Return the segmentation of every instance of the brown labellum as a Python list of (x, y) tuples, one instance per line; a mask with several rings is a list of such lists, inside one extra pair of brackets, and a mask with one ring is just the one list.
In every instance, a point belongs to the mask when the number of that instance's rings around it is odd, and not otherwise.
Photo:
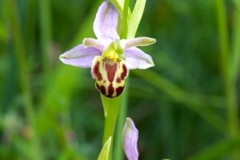
[(126, 66), (123, 61), (124, 60), (113, 61), (109, 59), (103, 59), (100, 57), (96, 57), (93, 62), (92, 75), (94, 76), (92, 77), (96, 79), (96, 87), (101, 93), (102, 94), (107, 97), (112, 98), (119, 96), (124, 90), (125, 86), (125, 80), (128, 74), (128, 71)]

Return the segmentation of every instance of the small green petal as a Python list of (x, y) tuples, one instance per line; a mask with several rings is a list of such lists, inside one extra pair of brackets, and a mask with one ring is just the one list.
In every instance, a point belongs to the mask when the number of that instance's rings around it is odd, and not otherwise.
[(139, 46), (145, 46), (153, 44), (156, 42), (156, 39), (148, 37), (136, 37), (138, 38), (134, 38), (125, 40), (121, 40), (121, 43), (122, 45), (125, 49), (128, 48)]
[(103, 45), (99, 40), (91, 38), (84, 38), (83, 43), (84, 46), (88, 47), (92, 47), (96, 48), (103, 49)]

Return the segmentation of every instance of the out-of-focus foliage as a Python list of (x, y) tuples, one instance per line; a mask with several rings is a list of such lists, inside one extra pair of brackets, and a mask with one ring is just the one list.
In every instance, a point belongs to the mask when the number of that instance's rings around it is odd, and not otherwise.
[[(239, 32), (236, 28), (237, 7), (238, 1), (227, 1), (222, 5), (215, 1), (191, 0), (180, 1), (170, 0), (148, 0), (146, 6), (143, 17), (136, 36), (147, 36), (157, 38), (157, 44), (142, 48), (153, 57), (156, 66), (148, 70), (141, 70), (131, 71), (129, 78), (128, 116), (132, 117), (139, 131), (139, 145), (140, 159), (156, 160), (165, 158), (174, 159), (222, 159), (236, 156), (233, 151), (239, 150), (240, 144), (240, 138), (237, 134), (239, 131), (237, 127), (239, 119), (236, 108), (230, 106), (238, 106), (239, 80), (236, 75), (233, 83), (228, 72), (236, 68), (226, 67), (223, 50), (225, 45), (228, 58), (226, 63), (233, 63), (230, 55), (239, 52)], [(97, 159), (101, 149), (104, 119), (102, 106), (99, 94), (95, 87), (89, 70), (67, 66), (59, 61), (58, 56), (65, 51), (82, 42), (82, 38), (94, 36), (92, 26), (96, 11), (102, 1), (76, 0), (43, 0), (39, 1), (23, 0), (0, 0), (0, 159), (33, 159), (86, 160)], [(229, 33), (229, 39), (224, 39), (224, 32)], [(226, 17), (223, 16), (226, 8)]]

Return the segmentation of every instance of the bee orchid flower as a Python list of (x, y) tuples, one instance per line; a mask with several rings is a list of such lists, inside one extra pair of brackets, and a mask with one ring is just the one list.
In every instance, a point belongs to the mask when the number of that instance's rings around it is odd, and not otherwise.
[(97, 39), (91, 38), (87, 38), (83, 39), (83, 43), (69, 50), (64, 53), (59, 57), (62, 62), (66, 64), (84, 68), (91, 68), (91, 72), (92, 76), (96, 81), (95, 86), (101, 93), (107, 97), (112, 98), (119, 96), (123, 91), (125, 87), (125, 80), (128, 75), (129, 70), (134, 69), (145, 69), (154, 66), (151, 56), (145, 53), (136, 46), (144, 46), (152, 44), (156, 42), (156, 40), (152, 38), (146, 37), (141, 37), (129, 39), (120, 39), (118, 32), (118, 21), (119, 15), (118, 11), (111, 3), (106, 1), (101, 4), (95, 17), (93, 29)]

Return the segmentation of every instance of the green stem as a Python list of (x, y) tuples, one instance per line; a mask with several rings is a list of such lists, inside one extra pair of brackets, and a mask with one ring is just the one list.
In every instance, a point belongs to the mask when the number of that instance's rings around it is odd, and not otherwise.
[[(230, 68), (229, 72), (231, 72), (231, 77), (234, 81), (235, 84), (239, 75), (240, 63), (240, 44), (239, 46), (240, 42), (240, 8), (235, 8), (234, 15), (234, 29), (233, 34), (234, 32), (233, 38), (234, 36), (233, 41), (233, 49), (232, 53), (233, 55), (232, 62), (234, 62), (230, 64), (232, 64), (232, 68)], [(239, 4), (240, 4), (240, 0), (236, 0)]]
[[(224, 74), (223, 74), (225, 82), (225, 90), (227, 98), (228, 121), (229, 129), (229, 137), (233, 139), (237, 137), (239, 128), (238, 127), (239, 123), (238, 120), (238, 106), (237, 102), (236, 85), (236, 76), (233, 75), (231, 70), (235, 70), (237, 66), (232, 65), (232, 61), (235, 62), (235, 60), (230, 59), (229, 48), (228, 30), (227, 25), (227, 18), (225, 5), (223, 0), (216, 0), (218, 15), (218, 20), (220, 39), (220, 44), (222, 57), (222, 61)], [(240, 155), (236, 152), (232, 154), (232, 159), (239, 159), (240, 157), (239, 158)], [(238, 23), (238, 16), (236, 16), (236, 22), (234, 23)], [(237, 64), (239, 63), (237, 59)], [(236, 56), (238, 57), (238, 53)]]
[(50, 0), (40, 0), (39, 3), (40, 21), (41, 39), (41, 45), (42, 59), (42, 63), (45, 71), (48, 71), (50, 68), (50, 61), (49, 57), (51, 49), (51, 29), (50, 4)]
[(227, 22), (226, 9), (223, 0), (216, 0), (217, 4), (218, 18), (219, 31), (220, 37), (220, 41), (222, 64), (224, 76), (225, 83), (225, 87), (227, 99), (228, 112), (229, 124), (229, 131), (230, 137), (234, 138), (238, 133), (238, 112), (236, 100), (235, 85), (234, 80), (231, 75), (229, 61), (229, 42), (228, 33)]
[(122, 97), (122, 95), (118, 96), (120, 97), (112, 98), (108, 98), (102, 95), (101, 96), (101, 97), (104, 109), (105, 122), (104, 129), (103, 144), (104, 146), (105, 142), (109, 139), (110, 135), (112, 138), (109, 155), (109, 160), (113, 159), (112, 158), (112, 148), (114, 140), (114, 133), (116, 124), (117, 116), (118, 118), (119, 109), (121, 105)]
[(122, 131), (125, 121), (127, 113), (127, 106), (128, 96), (128, 92), (129, 78), (126, 82), (126, 86), (125, 90), (123, 94), (122, 102), (119, 114), (117, 125), (116, 134), (115, 148), (114, 152), (115, 150), (114, 159), (117, 160), (121, 160), (123, 159), (122, 142)]
[(240, 49), (239, 45), (240, 41), (240, 16), (240, 12), (239, 8), (235, 8), (234, 15), (234, 24), (235, 22), (234, 28), (234, 32), (233, 38), (234, 36), (233, 43), (232, 56), (233, 56), (230, 63), (229, 64), (228, 73), (228, 77), (226, 86), (227, 90), (229, 113), (229, 124), (231, 137), (233, 138), (237, 137), (239, 133), (239, 129), (238, 108), (238, 101), (236, 87), (237, 89), (237, 84), (236, 84), (239, 73), (240, 53)]
[(239, 125), (238, 118), (238, 109), (237, 100), (236, 87), (233, 81), (228, 81), (226, 85), (227, 102), (228, 108), (229, 128), (229, 133), (231, 138), (235, 138), (238, 134), (238, 123)]
[(220, 43), (221, 51), (220, 49), (221, 55), (221, 57), (220, 61), (222, 72), (224, 79), (225, 80), (226, 80), (227, 74), (227, 65), (228, 61), (229, 45), (229, 39), (227, 23), (227, 19), (225, 6), (224, 2), (226, 1), (222, 0), (216, 0), (217, 13), (218, 23)]

